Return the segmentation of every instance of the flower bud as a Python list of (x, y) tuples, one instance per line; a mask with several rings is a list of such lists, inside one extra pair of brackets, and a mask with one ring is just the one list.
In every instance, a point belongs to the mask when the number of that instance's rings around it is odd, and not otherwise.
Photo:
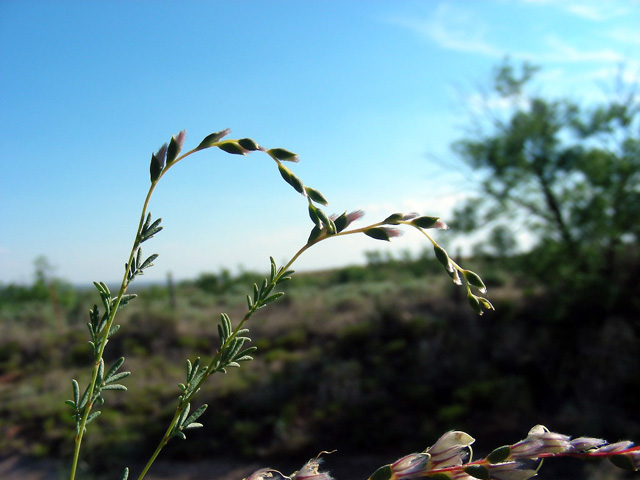
[(434, 245), (434, 249), (435, 255), (438, 261), (445, 267), (447, 271), (452, 272), (453, 270), (449, 257), (447, 253), (443, 248), (438, 245)]
[(229, 129), (225, 129), (218, 132), (209, 135), (203, 139), (196, 149), (196, 150), (200, 150), (205, 148), (209, 148), (221, 140), (221, 139), (229, 134), (231, 130)]
[(308, 462), (297, 472), (291, 476), (291, 480), (334, 480), (327, 472), (319, 472), (320, 459), (315, 459)]
[(243, 148), (248, 151), (255, 151), (260, 149), (260, 147), (253, 139), (249, 138), (245, 138), (238, 140), (238, 144)]
[(471, 444), (475, 442), (475, 439), (466, 433), (461, 431), (450, 431), (443, 435), (433, 446), (425, 451), (431, 455), (431, 462), (430, 464), (432, 468), (440, 468), (461, 465), (466, 461), (469, 454), (469, 448)]
[(364, 231), (363, 233), (368, 236), (372, 238), (380, 240), (389, 241), (392, 237), (396, 237), (401, 235), (403, 233), (399, 230), (394, 228), (382, 227), (373, 227)]
[(299, 160), (298, 155), (288, 150), (281, 148), (274, 148), (266, 151), (271, 157), (277, 160), (282, 161), (298, 162)]
[(439, 221), (438, 217), (423, 216), (415, 218), (411, 221), (411, 224), (418, 227), (427, 229), (430, 228), (434, 228), (434, 225)]
[(538, 425), (530, 430), (527, 438), (511, 446), (511, 458), (537, 458), (544, 454), (549, 454), (562, 453), (571, 449), (571, 445), (568, 436), (548, 431), (544, 426)]
[(166, 164), (168, 165), (172, 163), (176, 158), (179, 154), (183, 146), (186, 136), (186, 131), (182, 130), (177, 136), (172, 136), (172, 137), (167, 150)]
[(230, 140), (218, 145), (218, 148), (230, 154), (242, 155), (246, 155), (247, 150), (242, 147), (237, 141), (232, 141)]
[(429, 462), (431, 455), (427, 453), (416, 453), (405, 456), (389, 466), (393, 476), (391, 478), (400, 480), (407, 478), (407, 479), (416, 477), (427, 472), (429, 468)]
[(640, 469), (640, 450), (634, 450), (627, 452), (623, 453), (610, 457), (611, 462), (615, 465), (626, 470), (636, 471)]
[(486, 287), (481, 278), (474, 272), (467, 270), (465, 270), (462, 272), (465, 277), (468, 283), (473, 286), (478, 288), (481, 293), (485, 294), (487, 291)]

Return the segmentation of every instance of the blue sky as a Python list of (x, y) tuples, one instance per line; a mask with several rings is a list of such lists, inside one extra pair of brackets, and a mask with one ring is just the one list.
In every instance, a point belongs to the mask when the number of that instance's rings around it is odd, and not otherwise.
[[(147, 188), (149, 155), (181, 129), (187, 129), (186, 148), (195, 146), (206, 134), (229, 127), (234, 138), (250, 137), (266, 147), (285, 147), (299, 154), (301, 162), (291, 168), (306, 184), (322, 191), (330, 202), (329, 213), (364, 208), (371, 223), (395, 211), (447, 216), (456, 202), (473, 189), (473, 176), (448, 149), (452, 141), (463, 136), (469, 110), (480, 104), (479, 86), (486, 85), (492, 69), (507, 54), (516, 62), (527, 60), (544, 67), (538, 78), (540, 90), (549, 95), (569, 95), (585, 104), (601, 97), (624, 63), (624, 82), (636, 82), (640, 73), (640, 1), (487, 0), (483, 1), (58, 1), (2, 0), (0, 4), (0, 194), (0, 282), (31, 282), (34, 258), (44, 254), (55, 268), (55, 275), (78, 284), (120, 280)], [(274, 164), (265, 155), (233, 156), (209, 149), (187, 159), (162, 179), (149, 210), (163, 219), (164, 231), (145, 245), (145, 253), (161, 254), (145, 279), (188, 278), (224, 267), (266, 270), (270, 254), (279, 262), (286, 260), (305, 242), (311, 227), (304, 200), (281, 180)], [(364, 250), (420, 249), (424, 240), (409, 233), (389, 245), (363, 237), (330, 240), (304, 255), (296, 266), (300, 270), (364, 262)]]

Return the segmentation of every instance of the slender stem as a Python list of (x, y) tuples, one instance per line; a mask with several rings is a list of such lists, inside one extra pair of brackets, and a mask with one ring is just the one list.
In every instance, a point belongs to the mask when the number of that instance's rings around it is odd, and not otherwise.
[(164, 447), (169, 441), (169, 437), (172, 431), (182, 412), (183, 408), (178, 408), (170, 424), (157, 447), (140, 474), (137, 480), (142, 480), (148, 472), (150, 468), (157, 458)]
[[(207, 372), (192, 389), (189, 395), (181, 399), (171, 422), (153, 454), (148, 461), (137, 480), (142, 480), (161, 451), (168, 442), (171, 434), (183, 411), (199, 390), (201, 386), (208, 377), (217, 371), (214, 367), (220, 359), (222, 353), (228, 346), (245, 324), (257, 310), (257, 303), (244, 316), (211, 360), (207, 368)], [(320, 241), (330, 237), (324, 237), (313, 242), (308, 243), (298, 250), (298, 251), (281, 270), (279, 274), (272, 280), (276, 283), (290, 268), (297, 259), (308, 249)]]
[[(125, 270), (115, 302), (112, 306), (106, 325), (103, 330), (103, 335), (96, 358), (92, 373), (91, 381), (88, 388), (89, 396), (88, 404), (85, 408), (75, 439), (75, 445), (70, 476), (70, 480), (74, 480), (76, 475), (82, 441), (85, 433), (88, 418), (93, 406), (93, 393), (96, 384), (99, 368), (107, 342), (107, 338), (112, 326), (123, 296), (126, 292), (128, 285), (128, 270)], [(166, 166), (155, 181), (151, 184), (144, 201), (136, 234), (130, 253), (127, 265), (131, 265), (137, 248), (139, 245), (139, 236), (141, 233), (150, 200), (157, 184), (170, 167), (197, 150), (198, 149), (194, 149), (176, 158), (171, 164)]]
[[(189, 395), (181, 399), (173, 418), (170, 424), (158, 445), (137, 480), (142, 480), (161, 451), (167, 444), (177, 422), (182, 413), (186, 407), (191, 401), (207, 378), (217, 371), (214, 367), (220, 359), (221, 355), (245, 324), (257, 310), (259, 303), (256, 303), (244, 316), (208, 364), (207, 372), (191, 390)], [(277, 283), (303, 253), (316, 244), (324, 240), (340, 236), (361, 233), (370, 228), (381, 226), (385, 223), (383, 221), (360, 228), (341, 232), (331, 235), (326, 235), (306, 244), (297, 251), (291, 258), (281, 269), (279, 274), (274, 277), (273, 282)]]
[[(71, 471), (70, 476), (70, 480), (74, 480), (76, 474), (80, 451), (82, 442), (86, 428), (87, 420), (93, 406), (93, 392), (95, 388), (100, 364), (102, 360), (107, 342), (107, 338), (113, 324), (119, 306), (128, 286), (128, 271), (125, 271), (115, 303), (111, 306), (111, 310), (105, 327), (104, 327), (100, 344), (94, 365), (91, 380), (88, 389), (89, 399), (84, 411), (75, 440), (75, 445)], [(138, 243), (139, 235), (143, 225), (146, 212), (149, 202), (157, 181), (157, 179), (150, 187), (144, 202), (139, 224), (127, 264), (131, 265)]]

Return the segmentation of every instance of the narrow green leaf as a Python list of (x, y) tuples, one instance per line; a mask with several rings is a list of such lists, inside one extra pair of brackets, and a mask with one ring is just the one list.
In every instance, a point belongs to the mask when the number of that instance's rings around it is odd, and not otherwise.
[(111, 377), (107, 377), (105, 381), (106, 384), (109, 384), (127, 377), (131, 375), (131, 372), (127, 371), (123, 372), (122, 372), (112, 375)]
[(127, 468), (125, 468), (122, 475), (121, 480), (128, 480), (129, 473), (129, 469)]
[(84, 409), (87, 403), (89, 396), (89, 394), (88, 387), (87, 387), (84, 392), (82, 396), (78, 405), (78, 409)]
[(159, 226), (161, 222), (162, 218), (158, 218), (150, 225), (143, 229), (143, 233), (149, 231), (149, 230), (153, 230)]
[(118, 324), (114, 325), (113, 324), (107, 336), (107, 339), (111, 338), (120, 328), (120, 325)]
[(151, 218), (151, 213), (149, 212), (146, 217), (142, 228), (141, 231), (145, 231), (148, 228), (152, 217)]
[(254, 359), (252, 356), (248, 355), (244, 355), (240, 357), (239, 357), (233, 360), (236, 362), (252, 361)]
[(265, 296), (265, 292), (267, 291), (268, 287), (268, 281), (265, 277), (262, 282), (259, 291), (259, 298), (261, 298)]
[(194, 422), (205, 412), (208, 407), (207, 403), (202, 405), (196, 410), (186, 419), (185, 424), (186, 425), (188, 426)]
[(232, 331), (232, 327), (230, 318), (227, 314), (223, 313), (221, 313), (221, 323), (223, 330), (225, 339), (228, 338)]
[(119, 306), (119, 308), (122, 308), (128, 304), (129, 302), (137, 297), (137, 294), (124, 294), (121, 298)]
[(234, 358), (241, 349), (244, 343), (244, 339), (240, 338), (234, 338), (231, 342), (228, 348), (225, 352), (224, 356), (225, 360), (229, 360)]
[(188, 382), (191, 375), (192, 369), (192, 365), (190, 360), (188, 359), (187, 358), (186, 363), (187, 376), (187, 380)]
[(103, 282), (93, 282), (95, 287), (99, 292), (101, 296), (101, 297), (105, 297), (110, 298), (111, 294), (109, 289), (107, 285)]
[(270, 279), (273, 280), (274, 280), (277, 272), (277, 269), (275, 261), (272, 256), (271, 258), (270, 256)]
[(141, 271), (152, 266), (153, 266), (153, 261), (160, 255), (156, 254), (152, 254), (137, 268)]
[(264, 299), (261, 303), (262, 305), (266, 305), (273, 302), (279, 298), (284, 295), (284, 292), (278, 292)]
[(100, 364), (99, 362), (98, 369), (96, 382), (96, 386), (98, 386), (102, 384), (104, 376), (104, 360), (100, 358)]
[(99, 411), (94, 411), (96, 412), (92, 412), (87, 418), (86, 425), (88, 425), (100, 415), (102, 413)]
[(79, 403), (80, 393), (79, 386), (78, 382), (74, 379), (72, 379), (72, 385), (73, 391), (74, 403), (77, 407)]
[(105, 376), (107, 380), (112, 377), (123, 364), (125, 360), (124, 356), (119, 358), (119, 359), (115, 361)]
[(157, 233), (164, 228), (160, 225), (162, 219), (159, 218), (146, 228), (141, 231), (139, 243), (143, 243), (151, 238)]
[(203, 427), (203, 424), (195, 422), (191, 423), (182, 428), (185, 430), (189, 430)]
[(127, 387), (123, 385), (119, 384), (107, 384), (102, 387), (101, 390), (121, 390), (126, 391), (127, 389)]
[(220, 341), (221, 344), (224, 344), (226, 340), (226, 336), (225, 335), (224, 330), (220, 324), (219, 323), (217, 327), (218, 329), (218, 334)]
[(187, 404), (181, 413), (178, 420), (177, 419), (176, 428), (180, 428), (184, 425), (185, 421), (189, 414), (190, 410), (190, 403), (187, 403)]
[(196, 374), (198, 373), (200, 364), (200, 357), (197, 357), (192, 366), (191, 363), (188, 359), (187, 362), (187, 383), (192, 383), (192, 381)]

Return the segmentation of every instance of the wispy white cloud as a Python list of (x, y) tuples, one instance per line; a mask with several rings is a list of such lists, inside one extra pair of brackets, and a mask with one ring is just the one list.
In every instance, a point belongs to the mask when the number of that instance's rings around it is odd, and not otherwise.
[(503, 56), (505, 52), (496, 47), (487, 39), (488, 25), (475, 16), (468, 10), (450, 5), (442, 2), (437, 8), (434, 13), (426, 18), (396, 16), (388, 19), (389, 22), (410, 30), (434, 42), (444, 49), (467, 53), (472, 53), (495, 57)]
[(623, 44), (636, 46), (640, 46), (640, 29), (634, 29), (623, 27), (616, 27), (606, 32), (606, 35), (610, 38), (619, 42)]
[(621, 6), (614, 6), (613, 9), (610, 2), (599, 1), (594, 3), (586, 3), (582, 2), (570, 3), (566, 6), (566, 11), (568, 12), (587, 19), (595, 21), (603, 21), (618, 17), (627, 13), (628, 9)]
[[(569, 43), (556, 35), (551, 34), (544, 37), (544, 52), (533, 56), (537, 61), (574, 63), (577, 62), (619, 62), (624, 60), (623, 55), (613, 49), (607, 48), (593, 50), (589, 49), (579, 49)], [(519, 55), (526, 55), (524, 52)]]
[[(619, 52), (611, 48), (580, 48), (556, 34), (550, 34), (540, 37), (537, 44), (532, 44), (529, 50), (515, 49), (500, 44), (500, 39), (491, 37), (492, 26), (475, 11), (457, 5), (453, 6), (448, 3), (441, 3), (434, 11), (425, 17), (398, 16), (388, 19), (389, 22), (412, 31), (444, 49), (458, 52), (482, 55), (489, 58), (501, 58), (508, 54), (511, 58), (539, 63), (561, 63), (598, 62), (619, 63), (625, 61), (625, 57)], [(622, 42), (629, 44), (640, 44), (640, 33), (627, 28), (617, 28), (609, 32), (608, 36)], [(560, 3), (567, 11), (575, 2), (555, 2), (548, 0), (520, 0), (527, 3), (543, 4), (556, 7)], [(576, 5), (576, 9), (582, 5), (586, 9), (579, 14), (585, 16), (587, 9), (591, 9), (593, 17), (600, 6), (595, 6), (590, 3)], [(622, 12), (621, 8), (611, 8), (616, 12)], [(605, 18), (603, 13), (599, 18)]]
[(601, 22), (626, 15), (637, 9), (640, 4), (637, 0), (610, 0), (606, 1), (598, 0), (520, 0), (524, 3), (548, 7), (553, 7), (564, 12), (589, 20)]

